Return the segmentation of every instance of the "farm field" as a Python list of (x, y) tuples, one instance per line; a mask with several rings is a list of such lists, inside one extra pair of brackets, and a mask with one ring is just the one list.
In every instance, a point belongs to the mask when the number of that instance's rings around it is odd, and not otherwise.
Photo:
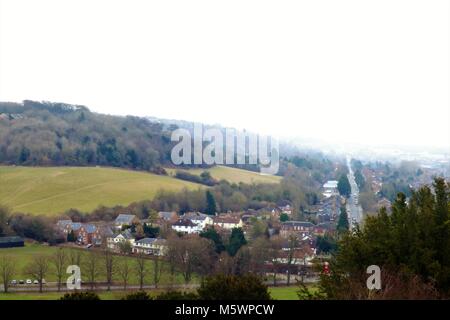
[(34, 167), (0, 166), (0, 203), (9, 207), (14, 211), (36, 214), (56, 215), (72, 208), (85, 212), (89, 212), (100, 206), (127, 205), (135, 201), (150, 199), (161, 189), (178, 191), (184, 188), (192, 189), (203, 188), (201, 185), (176, 179), (169, 176), (162, 176), (144, 172), (110, 168), (96, 167)]
[[(225, 179), (232, 183), (237, 183), (241, 182), (246, 183), (278, 183), (281, 181), (281, 177), (277, 176), (267, 175), (263, 175), (258, 172), (254, 172), (246, 170), (235, 168), (223, 166), (216, 166), (211, 168), (205, 169), (196, 169), (184, 170), (190, 173), (200, 175), (204, 171), (210, 172), (211, 176), (216, 179), (220, 180)], [(165, 169), (173, 176), (177, 170), (175, 169)]]

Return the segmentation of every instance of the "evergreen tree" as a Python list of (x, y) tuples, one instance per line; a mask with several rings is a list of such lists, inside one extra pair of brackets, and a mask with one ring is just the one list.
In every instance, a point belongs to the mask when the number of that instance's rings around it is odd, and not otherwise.
[(347, 177), (345, 174), (342, 174), (338, 181), (338, 190), (341, 196), (349, 197), (351, 193), (351, 186)]
[(234, 256), (242, 246), (247, 244), (243, 231), (241, 228), (233, 228), (232, 231), (227, 248), (227, 252), (228, 252), (230, 256)]
[(280, 222), (285, 222), (289, 220), (289, 216), (285, 213), (282, 213), (280, 216)]
[(220, 254), (221, 252), (225, 250), (225, 246), (224, 245), (221, 237), (214, 228), (208, 228), (207, 230), (203, 231), (199, 234), (199, 236), (213, 241), (215, 245), (215, 249), (216, 253)]
[(73, 230), (72, 230), (68, 233), (67, 238), (67, 242), (75, 242), (76, 240), (76, 238)]
[(360, 190), (364, 188), (365, 184), (365, 179), (363, 175), (360, 170), (356, 170), (354, 175), (355, 177), (355, 181), (358, 186)]
[(340, 215), (338, 220), (337, 229), (338, 232), (341, 233), (347, 232), (349, 229), (348, 215), (345, 206), (341, 206), (340, 211)]
[(207, 203), (206, 212), (208, 215), (215, 215), (217, 212), (217, 208), (215, 199), (213, 194), (212, 194), (210, 190), (206, 191), (206, 199)]

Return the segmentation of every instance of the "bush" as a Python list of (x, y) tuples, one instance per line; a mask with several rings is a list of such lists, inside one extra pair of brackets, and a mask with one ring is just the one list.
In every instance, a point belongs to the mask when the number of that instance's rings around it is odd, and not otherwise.
[(218, 275), (209, 277), (203, 282), (198, 290), (199, 298), (203, 300), (270, 300), (271, 298), (267, 287), (259, 276), (252, 274), (240, 275), (242, 276), (230, 275)]
[(121, 300), (153, 300), (153, 299), (147, 292), (143, 291), (138, 291), (140, 292), (135, 292), (127, 295)]
[(75, 292), (71, 293), (67, 293), (59, 299), (68, 301), (73, 300), (89, 300), (93, 301), (97, 300), (101, 300), (99, 296), (96, 294), (92, 292)]

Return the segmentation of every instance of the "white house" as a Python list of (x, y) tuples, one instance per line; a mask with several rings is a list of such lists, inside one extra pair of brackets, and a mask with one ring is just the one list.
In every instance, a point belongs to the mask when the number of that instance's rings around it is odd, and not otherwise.
[(323, 194), (326, 198), (328, 198), (330, 197), (338, 194), (337, 190), (338, 182), (339, 181), (333, 180), (328, 180), (323, 186), (324, 191)]
[(213, 225), (224, 229), (242, 228), (243, 226), (243, 222), (241, 218), (237, 216), (229, 215), (220, 215), (213, 218)]
[(128, 241), (132, 246), (135, 242), (134, 238), (128, 230), (125, 231), (115, 236), (109, 237), (107, 239), (107, 247), (113, 250), (119, 250), (119, 244)]
[(202, 226), (194, 223), (190, 220), (188, 219), (180, 219), (172, 225), (172, 229), (176, 231), (177, 232), (187, 234), (199, 233), (203, 230)]
[(150, 238), (143, 238), (143, 239), (136, 241), (133, 246), (133, 253), (143, 253), (149, 255), (156, 255), (161, 256), (166, 254), (167, 248), (166, 240), (164, 239)]
[(183, 219), (187, 219), (191, 221), (195, 224), (201, 226), (202, 230), (206, 228), (208, 226), (213, 225), (213, 220), (211, 216), (198, 212), (190, 212), (182, 216)]
[(279, 207), (279, 209), (282, 211), (280, 212), (288, 215), (292, 215), (293, 211), (293, 209), (288, 203), (287, 205)]

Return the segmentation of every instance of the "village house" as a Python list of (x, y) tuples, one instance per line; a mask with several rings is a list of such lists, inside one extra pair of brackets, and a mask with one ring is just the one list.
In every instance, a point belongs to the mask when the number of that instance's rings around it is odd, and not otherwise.
[[(299, 246), (293, 249), (292, 259), (291, 264), (294, 265), (312, 266), (312, 262), (315, 257), (315, 249), (311, 248), (308, 244), (304, 243)], [(279, 263), (285, 265), (289, 263), (289, 254), (291, 249), (288, 244), (285, 244), (282, 249), (279, 255), (275, 260)]]
[(316, 236), (324, 236), (325, 234), (334, 233), (336, 227), (333, 223), (327, 222), (322, 222), (324, 223), (320, 223), (315, 226), (314, 225), (313, 234)]
[(148, 255), (164, 256), (167, 251), (167, 244), (165, 239), (149, 238), (144, 238), (137, 241), (133, 244), (132, 252), (137, 254), (142, 253)]
[(203, 229), (201, 226), (194, 223), (191, 220), (187, 219), (180, 219), (173, 224), (172, 225), (172, 229), (180, 233), (189, 234), (200, 233)]
[(208, 226), (213, 225), (213, 220), (211, 216), (198, 212), (190, 212), (185, 214), (181, 217), (184, 219), (188, 219), (194, 223), (194, 224), (200, 225), (202, 230), (206, 228)]
[(288, 221), (281, 224), (280, 233), (281, 236), (286, 238), (292, 235), (294, 235), (300, 238), (311, 235), (312, 234), (314, 229), (314, 225), (310, 222), (298, 221)]
[(107, 247), (113, 250), (118, 251), (120, 250), (120, 244), (128, 241), (131, 245), (133, 245), (135, 241), (135, 239), (129, 230), (125, 230), (125, 231), (115, 236), (109, 237), (107, 239)]
[(338, 182), (339, 181), (333, 180), (328, 180), (323, 186), (324, 191), (323, 194), (324, 197), (328, 198), (332, 196), (334, 196), (338, 194), (338, 188), (337, 190)]
[(293, 207), (292, 209), (291, 205), (288, 204), (284, 206), (280, 206), (279, 208), (282, 214), (292, 215), (293, 211)]
[(121, 230), (123, 226), (131, 226), (131, 225), (139, 223), (139, 219), (134, 215), (128, 214), (119, 214), (115, 220), (114, 223), (115, 228), (119, 230)]
[(242, 228), (243, 226), (243, 222), (240, 216), (228, 214), (224, 214), (224, 215), (215, 216), (213, 219), (213, 225), (218, 227), (224, 229), (230, 230), (234, 228)]
[(79, 229), (77, 235), (77, 242), (84, 245), (92, 244), (95, 245), (101, 245), (102, 241), (102, 236), (101, 236), (99, 228), (98, 229), (95, 225), (89, 224), (82, 224)]
[[(254, 214), (261, 217), (265, 217), (270, 218), (271, 216), (274, 217), (279, 217), (281, 213), (281, 209), (275, 206), (268, 206), (257, 210)], [(247, 210), (249, 211), (245, 212), (246, 215), (251, 214), (253, 214), (254, 213), (250, 211), (252, 210)]]
[(73, 224), (72, 220), (59, 220), (58, 222), (57, 220), (56, 226), (57, 230), (61, 232), (66, 235), (70, 233), (72, 229), (72, 224)]
[(158, 213), (158, 215), (159, 219), (163, 222), (173, 223), (177, 221), (178, 220), (178, 216), (176, 212), (166, 212), (162, 211)]

